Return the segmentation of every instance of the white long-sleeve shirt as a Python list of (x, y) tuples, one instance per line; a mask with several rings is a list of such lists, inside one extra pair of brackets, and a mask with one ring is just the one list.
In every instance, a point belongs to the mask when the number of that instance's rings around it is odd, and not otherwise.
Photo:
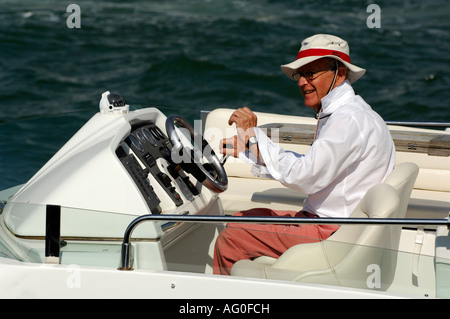
[(265, 166), (254, 164), (252, 168), (253, 174), (259, 176), (272, 177), (291, 189), (308, 194), (307, 198), (304, 203), (303, 209), (322, 217), (348, 217), (353, 211), (369, 188), (374, 185), (382, 182), (394, 167), (395, 159), (395, 148), (389, 131), (384, 121), (360, 96), (356, 95), (349, 81), (345, 81), (322, 99), (322, 112), (319, 119), (317, 137), (310, 149), (304, 156), (291, 152), (286, 152), (276, 143), (269, 139), (261, 129), (255, 128), (259, 151)]

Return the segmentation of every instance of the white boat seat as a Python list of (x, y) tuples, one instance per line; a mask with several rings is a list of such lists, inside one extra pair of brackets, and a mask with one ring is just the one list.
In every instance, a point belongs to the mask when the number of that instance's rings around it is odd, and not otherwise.
[[(436, 134), (436, 130), (421, 129), (398, 126), (389, 126), (390, 131), (404, 142), (404, 138), (412, 141), (396, 150), (396, 165), (406, 162), (414, 162), (419, 166), (420, 170), (413, 189), (406, 216), (408, 218), (446, 218), (450, 209), (450, 184), (446, 181), (450, 180), (450, 162), (447, 155), (430, 154), (419, 147), (415, 149), (416, 145), (428, 140), (429, 135)], [(227, 160), (225, 167), (229, 180), (228, 190), (220, 195), (225, 211), (229, 214), (256, 207), (276, 207), (281, 210), (301, 210), (302, 201), (304, 194), (297, 194), (293, 191), (285, 188), (277, 181), (256, 179), (251, 172), (251, 166), (237, 159), (231, 157)], [(292, 116), (270, 113), (255, 112), (258, 118), (258, 125), (266, 127), (270, 126), (276, 128), (284, 125), (291, 128), (296, 136), (289, 134), (285, 136), (279, 131), (279, 144), (286, 150), (294, 151), (303, 155), (311, 148), (304, 141), (300, 144), (295, 128), (310, 127), (314, 129), (317, 121), (311, 117)], [(218, 152), (220, 138), (236, 135), (235, 125), (229, 126), (227, 120), (235, 109), (217, 109), (209, 113), (205, 121), (205, 137), (216, 152)], [(440, 131), (442, 145), (447, 150), (449, 132)], [(271, 129), (266, 132), (272, 134)]]
[[(265, 255), (261, 262), (254, 260), (240, 260), (232, 267), (231, 275), (239, 276), (286, 280), (346, 286), (360, 288), (368, 288), (369, 277), (374, 273), (374, 278), (379, 275), (372, 288), (386, 290), (392, 282), (394, 275), (401, 230), (401, 226), (391, 225), (372, 226), (368, 225), (342, 225), (333, 235), (326, 240), (316, 243), (295, 245), (289, 249), (277, 259), (268, 259)], [(383, 183), (374, 186), (366, 194), (350, 217), (389, 218), (404, 218), (410, 195), (419, 170), (418, 165), (411, 163), (403, 163), (396, 167)]]

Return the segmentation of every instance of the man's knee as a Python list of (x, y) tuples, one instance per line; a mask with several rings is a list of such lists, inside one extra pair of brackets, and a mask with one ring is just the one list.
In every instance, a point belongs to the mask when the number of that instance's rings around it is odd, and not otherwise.
[(223, 230), (221, 231), (217, 238), (216, 243), (216, 247), (219, 246), (223, 246), (228, 245), (228, 244), (233, 237), (233, 234), (234, 230), (229, 228), (228, 226)]
[(231, 250), (235, 251), (237, 249), (242, 250), (243, 241), (245, 241), (245, 232), (243, 228), (246, 225), (238, 224), (229, 224), (225, 229), (221, 231), (216, 240), (215, 247), (216, 251), (220, 252), (222, 254), (227, 252), (225, 251)]

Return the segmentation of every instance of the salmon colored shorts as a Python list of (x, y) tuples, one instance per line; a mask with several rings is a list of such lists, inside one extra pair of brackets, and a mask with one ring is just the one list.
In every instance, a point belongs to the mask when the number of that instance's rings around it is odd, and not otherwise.
[[(262, 256), (267, 256), (277, 258), (289, 248), (297, 244), (318, 242), (324, 240), (333, 234), (339, 227), (339, 225), (324, 225), (308, 224), (286, 225), (235, 223), (230, 223), (219, 235), (215, 245), (213, 269), (215, 274), (230, 275), (232, 265), (236, 262), (243, 259), (253, 259)], [(310, 218), (318, 218), (318, 216), (305, 211), (276, 211), (264, 208), (257, 208), (239, 212), (233, 216), (286, 216)]]

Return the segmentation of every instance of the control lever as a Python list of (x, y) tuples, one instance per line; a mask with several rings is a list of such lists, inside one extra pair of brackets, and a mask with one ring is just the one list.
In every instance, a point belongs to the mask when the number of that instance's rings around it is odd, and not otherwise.
[[(223, 154), (223, 156), (221, 160), (221, 162), (220, 160), (222, 166), (225, 165), (226, 162), (229, 157), (229, 155)], [(223, 144), (223, 148), (235, 149), (234, 148), (234, 146), (230, 144)]]
[(226, 162), (229, 157), (229, 155), (226, 155), (224, 154), (221, 160), (222, 161), (220, 161), (222, 166), (225, 165)]

